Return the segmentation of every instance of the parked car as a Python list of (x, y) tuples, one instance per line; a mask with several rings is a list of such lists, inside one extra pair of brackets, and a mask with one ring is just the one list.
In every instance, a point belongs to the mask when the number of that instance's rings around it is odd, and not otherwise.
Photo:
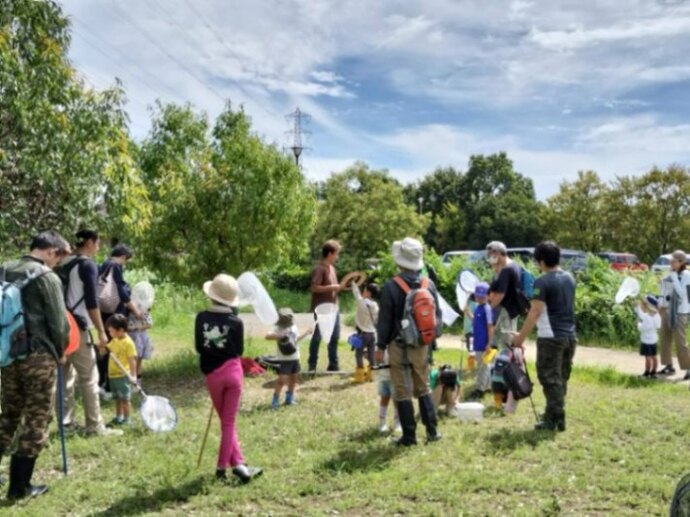
[(533, 259), (534, 253), (534, 247), (515, 247), (513, 248), (507, 248), (507, 253), (509, 258), (513, 259), (518, 258), (525, 264), (529, 262)]
[(584, 252), (579, 250), (561, 249), (561, 267), (566, 270), (570, 271), (574, 273), (580, 272), (585, 270), (587, 265), (587, 254)]
[[(665, 272), (670, 271), (670, 266), (672, 255), (670, 254), (666, 254), (659, 256), (653, 264), (651, 268), (652, 272)], [(685, 263), (690, 267), (690, 258), (689, 256)]]
[(604, 252), (596, 254), (601, 258), (608, 261), (612, 269), (619, 271), (646, 271), (650, 268), (645, 264), (640, 262), (639, 258), (635, 255), (630, 253)]
[(448, 251), (443, 254), (442, 258), (442, 262), (445, 267), (450, 267), (451, 263), (454, 258), (463, 257), (468, 257), (469, 262), (476, 262), (481, 260), (485, 258), (485, 250), (458, 250), (456, 251)]

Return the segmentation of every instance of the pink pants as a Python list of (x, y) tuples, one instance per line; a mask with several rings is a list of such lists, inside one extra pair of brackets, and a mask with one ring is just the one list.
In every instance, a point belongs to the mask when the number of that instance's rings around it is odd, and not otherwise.
[(206, 376), (206, 384), (214, 406), (220, 418), (221, 432), (221, 439), (217, 467), (219, 469), (225, 469), (229, 466), (234, 467), (240, 464), (244, 464), (244, 459), (241, 450), (236, 428), (236, 419), (238, 414), (243, 383), (243, 372), (240, 359), (236, 358), (227, 361), (221, 366)]

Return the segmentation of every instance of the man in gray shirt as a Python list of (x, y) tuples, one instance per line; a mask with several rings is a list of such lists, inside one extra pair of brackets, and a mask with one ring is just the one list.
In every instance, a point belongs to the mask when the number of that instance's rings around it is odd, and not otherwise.
[(534, 258), (543, 274), (535, 282), (531, 309), (521, 330), (512, 340), (514, 346), (523, 346), (524, 341), (533, 327), (537, 324), (537, 372), (546, 400), (546, 409), (543, 421), (534, 426), (538, 430), (565, 431), (565, 398), (577, 342), (575, 328), (575, 281), (572, 275), (560, 269), (560, 249), (553, 241), (539, 243), (534, 252)]

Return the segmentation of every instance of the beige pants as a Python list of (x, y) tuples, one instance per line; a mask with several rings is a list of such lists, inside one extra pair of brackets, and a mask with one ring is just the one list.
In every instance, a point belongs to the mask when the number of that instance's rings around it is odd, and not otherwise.
[[(427, 346), (413, 347), (407, 347), (406, 352), (397, 342), (391, 342), (388, 347), (391, 379), (393, 385), (394, 397), (395, 401), (409, 400), (413, 397), (418, 398), (430, 393), (429, 380), (429, 354)], [(409, 366), (404, 365), (406, 353)]]
[(660, 361), (662, 365), (672, 365), (672, 341), (675, 341), (676, 349), (680, 368), (686, 370), (690, 369), (690, 350), (687, 343), (687, 327), (690, 320), (690, 315), (686, 314), (679, 314), (677, 320), (675, 328), (671, 329), (669, 326), (669, 315), (668, 308), (660, 308), (661, 324), (659, 345), (660, 351)]
[(100, 406), (98, 380), (98, 372), (96, 364), (96, 350), (90, 343), (88, 332), (80, 330), (80, 344), (78, 349), (67, 358), (67, 363), (63, 366), (64, 392), (64, 424), (70, 424), (75, 422), (75, 383), (77, 384), (82, 396), (85, 415), (85, 423), (87, 431), (94, 431), (103, 426), (103, 420), (101, 415)]
[(513, 333), (517, 331), (518, 317), (511, 319), (506, 309), (505, 308), (501, 308), (499, 315), (495, 324), (495, 343), (500, 348), (510, 345), (512, 341)]

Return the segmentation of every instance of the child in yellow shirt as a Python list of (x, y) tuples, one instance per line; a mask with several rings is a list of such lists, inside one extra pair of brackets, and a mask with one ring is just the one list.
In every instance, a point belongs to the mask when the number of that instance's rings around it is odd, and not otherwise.
[[(136, 381), (132, 373), (137, 371), (137, 352), (134, 343), (127, 333), (128, 327), (128, 320), (123, 314), (115, 314), (106, 321), (106, 329), (112, 338), (108, 345), (110, 356), (108, 364), (108, 369), (111, 391), (116, 402), (116, 417), (110, 422), (110, 426), (129, 424), (130, 420), (130, 404), (131, 392), (130, 383), (136, 385)], [(115, 358), (119, 361), (120, 365), (116, 362)]]

